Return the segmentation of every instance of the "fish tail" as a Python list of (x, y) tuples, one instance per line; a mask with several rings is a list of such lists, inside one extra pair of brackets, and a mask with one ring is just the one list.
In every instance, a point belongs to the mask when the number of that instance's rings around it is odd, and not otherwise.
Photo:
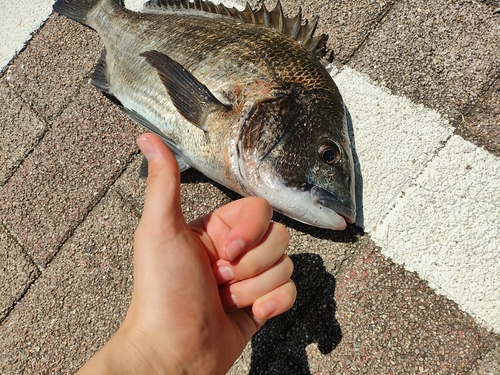
[[(57, 0), (53, 6), (54, 11), (80, 23), (87, 25), (87, 16), (90, 11), (103, 0)], [(111, 1), (123, 6), (123, 0), (111, 0)]]

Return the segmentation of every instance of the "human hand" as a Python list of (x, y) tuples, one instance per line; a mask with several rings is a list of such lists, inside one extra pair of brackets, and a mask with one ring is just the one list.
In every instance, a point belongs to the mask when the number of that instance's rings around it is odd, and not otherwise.
[(272, 209), (265, 200), (258, 198), (243, 198), (220, 208), (212, 213), (187, 224), (182, 214), (180, 202), (180, 175), (175, 158), (161, 140), (152, 134), (143, 134), (137, 142), (149, 163), (149, 174), (143, 215), (136, 232), (134, 244), (134, 289), (132, 301), (122, 326), (108, 343), (81, 369), (81, 373), (110, 373), (225, 374), (240, 354), (252, 336), (268, 319), (284, 312), (292, 306), (296, 295), (295, 285), (290, 279), (293, 267), (291, 260), (284, 253), (288, 245), (289, 235), (281, 224), (271, 222)]

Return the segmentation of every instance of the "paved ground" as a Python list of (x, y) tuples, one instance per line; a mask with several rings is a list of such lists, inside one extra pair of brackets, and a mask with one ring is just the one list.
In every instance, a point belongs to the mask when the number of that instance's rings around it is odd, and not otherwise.
[[(286, 12), (294, 12), (300, 4), (307, 16), (321, 14), (320, 32), (330, 33), (329, 48), (334, 52), (336, 77), (351, 112), (362, 181), (363, 221), (341, 233), (311, 228), (278, 215), (274, 218), (288, 226), (292, 239), (289, 251), (296, 266), (294, 277), (299, 292), (297, 303), (290, 312), (269, 322), (254, 338), (230, 374), (500, 374), (500, 274), (499, 269), (500, 171), (500, 15), (493, 13), (499, 2), (398, 0), (320, 2), (282, 1)], [(129, 303), (132, 281), (132, 236), (141, 214), (145, 182), (136, 178), (140, 157), (134, 141), (141, 130), (87, 83), (102, 47), (95, 32), (53, 14), (20, 54), (12, 60), (0, 76), (1, 129), (0, 184), (0, 374), (73, 373), (105, 342), (119, 325)], [(182, 175), (183, 207), (188, 220), (208, 212), (236, 197), (193, 170)], [(365, 130), (370, 126), (380, 126), (370, 133)], [(403, 131), (403, 138), (390, 138)]]

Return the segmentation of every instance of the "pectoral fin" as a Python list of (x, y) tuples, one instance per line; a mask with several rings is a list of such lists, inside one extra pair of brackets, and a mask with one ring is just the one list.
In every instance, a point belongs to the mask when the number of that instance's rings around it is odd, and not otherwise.
[(210, 91), (206, 86), (201, 83), (189, 72), (178, 63), (163, 53), (156, 51), (149, 51), (139, 54), (152, 66), (156, 69), (161, 80), (165, 86), (175, 107), (183, 117), (201, 129), (207, 132), (206, 120), (208, 115), (215, 111), (227, 111), (231, 110), (231, 106), (225, 105), (218, 100)]

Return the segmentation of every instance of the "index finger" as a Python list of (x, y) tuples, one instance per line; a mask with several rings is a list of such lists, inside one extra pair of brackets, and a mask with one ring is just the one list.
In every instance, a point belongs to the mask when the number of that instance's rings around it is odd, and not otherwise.
[(190, 224), (193, 226), (202, 226), (210, 238), (216, 249), (219, 257), (228, 261), (235, 259), (241, 253), (254, 247), (258, 244), (267, 232), (272, 217), (273, 211), (271, 207), (267, 201), (261, 198), (253, 197), (247, 197), (230, 203), (216, 210), (210, 215), (201, 218)]

